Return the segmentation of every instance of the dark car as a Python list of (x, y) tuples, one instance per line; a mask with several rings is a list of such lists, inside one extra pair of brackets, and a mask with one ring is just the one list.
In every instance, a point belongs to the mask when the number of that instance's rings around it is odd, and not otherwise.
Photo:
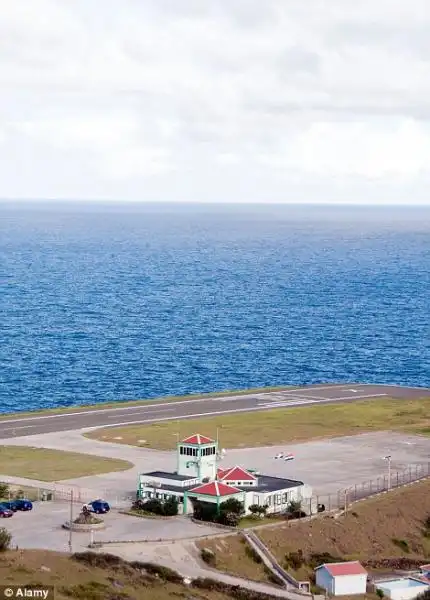
[(3, 518), (9, 518), (13, 516), (13, 511), (5, 506), (5, 504), (0, 504), (0, 517)]
[(4, 502), (3, 505), (14, 512), (19, 511), (29, 511), (33, 509), (33, 505), (31, 501), (27, 499), (16, 499), (8, 502)]
[(106, 513), (110, 511), (110, 508), (109, 503), (103, 500), (99, 499), (91, 502), (88, 505), (90, 511), (98, 514), (102, 514)]

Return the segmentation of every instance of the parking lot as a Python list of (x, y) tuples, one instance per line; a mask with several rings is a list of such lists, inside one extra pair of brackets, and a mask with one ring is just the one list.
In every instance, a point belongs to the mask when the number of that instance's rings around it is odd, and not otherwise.
[[(62, 524), (70, 519), (70, 505), (65, 502), (36, 502), (32, 511), (15, 513), (13, 517), (0, 520), (0, 525), (9, 530), (13, 537), (12, 545), (21, 548), (47, 548), (60, 551), (68, 551), (69, 531), (62, 529)], [(94, 531), (94, 541), (158, 540), (163, 539), (180, 539), (199, 536), (214, 533), (213, 528), (197, 524), (184, 517), (175, 517), (169, 520), (159, 519), (147, 519), (121, 514), (117, 511), (113, 510), (103, 517), (107, 528), (103, 530)], [(90, 532), (72, 532), (73, 551), (79, 551), (85, 549), (90, 542)], [(74, 518), (78, 515), (81, 505), (74, 505)]]

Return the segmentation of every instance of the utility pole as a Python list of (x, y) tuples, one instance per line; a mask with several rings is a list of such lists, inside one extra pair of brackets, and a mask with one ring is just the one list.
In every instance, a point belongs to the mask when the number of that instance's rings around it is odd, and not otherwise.
[(70, 513), (69, 534), (69, 550), (71, 554), (72, 552), (72, 539), (73, 529), (72, 531), (73, 523), (73, 489), (71, 489), (70, 494)]
[(386, 460), (388, 464), (388, 476), (387, 491), (390, 491), (391, 489), (391, 455), (388, 455), (384, 457), (384, 460)]
[(347, 515), (348, 507), (348, 489), (345, 489), (344, 492), (344, 512), (345, 516)]

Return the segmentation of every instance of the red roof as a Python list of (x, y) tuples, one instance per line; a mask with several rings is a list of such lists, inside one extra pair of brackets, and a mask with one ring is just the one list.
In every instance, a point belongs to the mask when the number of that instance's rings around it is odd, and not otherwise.
[(255, 481), (257, 478), (253, 475), (241, 467), (237, 466), (227, 469), (218, 469), (217, 476), (218, 480), (227, 481)]
[(197, 445), (214, 443), (214, 440), (205, 436), (203, 436), (199, 434), (194, 434), (184, 439), (183, 439), (181, 443), (192, 444)]
[(190, 490), (192, 492), (204, 495), (211, 496), (219, 497), (237, 494), (237, 493), (241, 493), (241, 490), (217, 481), (204, 484)]
[(332, 563), (320, 565), (317, 569), (323, 567), (334, 577), (340, 576), (357, 575), (367, 575), (367, 572), (361, 564), (357, 561), (349, 561), (351, 562)]

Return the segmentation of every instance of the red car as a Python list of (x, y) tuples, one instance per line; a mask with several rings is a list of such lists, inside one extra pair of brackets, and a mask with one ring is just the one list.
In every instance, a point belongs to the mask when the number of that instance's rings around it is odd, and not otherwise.
[(3, 518), (9, 518), (13, 516), (14, 512), (5, 506), (6, 505), (0, 504), (0, 517)]

